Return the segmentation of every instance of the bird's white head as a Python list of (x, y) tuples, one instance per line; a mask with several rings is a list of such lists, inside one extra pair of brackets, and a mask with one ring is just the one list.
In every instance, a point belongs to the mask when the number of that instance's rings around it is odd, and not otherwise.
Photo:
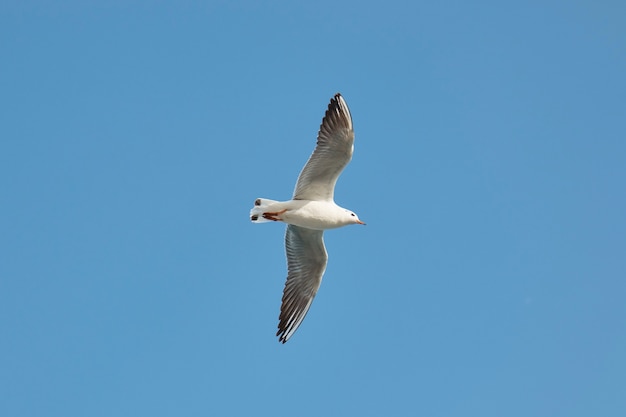
[(359, 224), (364, 225), (367, 224), (359, 220), (358, 216), (353, 212), (349, 210), (345, 210), (346, 216), (346, 223), (349, 224)]

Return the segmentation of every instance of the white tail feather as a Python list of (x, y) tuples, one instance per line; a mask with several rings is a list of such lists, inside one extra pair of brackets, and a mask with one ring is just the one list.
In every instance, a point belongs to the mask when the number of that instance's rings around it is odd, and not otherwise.
[(269, 208), (273, 205), (280, 202), (274, 200), (258, 198), (255, 201), (254, 206), (250, 212), (250, 218), (253, 223), (261, 223), (273, 221), (263, 217), (263, 213), (273, 211)]

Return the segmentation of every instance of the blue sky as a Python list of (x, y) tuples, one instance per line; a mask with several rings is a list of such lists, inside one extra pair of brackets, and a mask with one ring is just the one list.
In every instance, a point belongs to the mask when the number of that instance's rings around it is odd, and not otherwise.
[[(217, 415), (545, 417), (622, 416), (626, 413), (626, 37), (624, 2), (560, 1), (500, 2), (219, 2), (55, 2), (11, 1), (0, 5), (0, 328), (0, 416), (193, 416)], [(354, 158), (336, 185), (336, 202), (357, 212), (367, 227), (349, 227), (325, 233), (330, 260), (321, 289), (303, 325), (285, 346), (274, 337), (286, 271), (282, 224), (251, 225), (247, 216), (255, 198), (289, 199), (298, 173), (314, 147), (316, 132), (331, 95), (341, 91), (352, 111), (356, 134)]]

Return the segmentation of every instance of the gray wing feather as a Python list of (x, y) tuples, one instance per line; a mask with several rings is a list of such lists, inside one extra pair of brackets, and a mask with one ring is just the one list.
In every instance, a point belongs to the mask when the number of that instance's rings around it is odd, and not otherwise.
[(323, 240), (323, 231), (308, 229), (288, 224), (285, 237), (285, 241), (288, 269), (288, 275), (283, 294), (277, 335), (280, 342), (285, 343), (293, 334), (304, 319), (319, 288), (327, 263), (327, 254)]
[(334, 196), (334, 188), (337, 180), (342, 171), (351, 160), (353, 152), (354, 134), (351, 116), (347, 104), (340, 94), (336, 94), (331, 100), (321, 124), (317, 139), (317, 146), (299, 176), (294, 193), (293, 199), (308, 200), (319, 200), (332, 201)]

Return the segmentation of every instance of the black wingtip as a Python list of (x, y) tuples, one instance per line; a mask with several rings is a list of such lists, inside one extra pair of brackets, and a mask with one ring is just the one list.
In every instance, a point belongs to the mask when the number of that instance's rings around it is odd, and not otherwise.
[(331, 99), (319, 130), (321, 131), (325, 122), (327, 122), (334, 126), (342, 126), (351, 130), (353, 129), (352, 122), (352, 118), (347, 104), (342, 95), (338, 91)]
[(278, 336), (278, 339), (279, 343), (285, 344), (287, 340), (285, 337), (285, 333), (284, 329), (279, 329), (277, 333), (276, 332), (276, 336)]

